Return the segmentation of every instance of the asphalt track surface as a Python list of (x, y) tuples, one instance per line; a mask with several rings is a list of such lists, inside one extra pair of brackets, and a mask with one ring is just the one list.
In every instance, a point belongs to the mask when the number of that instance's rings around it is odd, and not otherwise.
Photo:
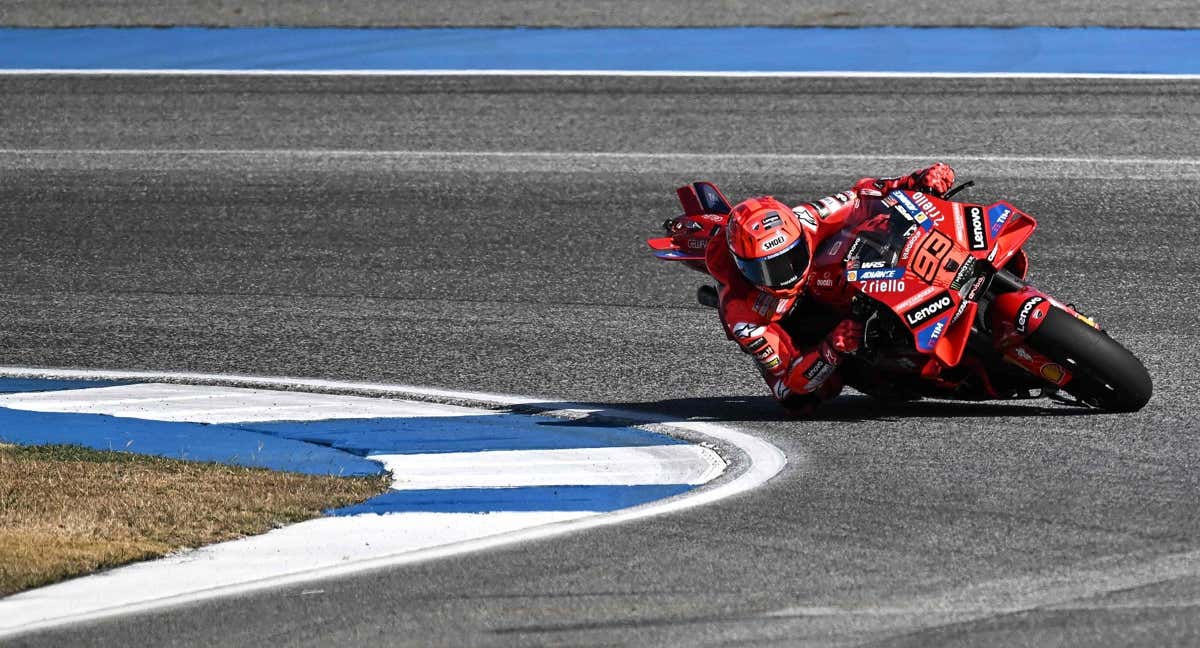
[(165, 3), (152, 0), (100, 0), (84, 3), (73, 0), (0, 0), (0, 23), (11, 26), (57, 27), (98, 25), (313, 26), (404, 26), (657, 27), (750, 25), (763, 26), (987, 26), (1006, 27), (1030, 25), (1188, 28), (1200, 27), (1200, 7), (1192, 0), (1158, 0), (1131, 4), (1099, 0), (1013, 0), (1000, 5), (990, 0), (879, 0), (867, 3), (851, 0), (672, 0), (649, 2), (638, 0), (475, 0), (406, 1), (354, 0), (336, 3), (325, 0), (296, 0), (284, 3), (261, 0), (190, 0)]
[[(1196, 82), (906, 79), (800, 80), (544, 78), (9, 78), (0, 79), (0, 358), (3, 364), (295, 375), (525, 394), (727, 422), (782, 447), (791, 461), (781, 475), (757, 491), (696, 510), (455, 558), (25, 636), (11, 645), (759, 645), (1194, 645), (1200, 635), (1200, 482), (1193, 375), (1200, 356), (1195, 323), (1200, 87)], [(977, 200), (1005, 197), (1041, 219), (1030, 249), (1035, 283), (1090, 313), (1147, 363), (1156, 395), (1140, 414), (1106, 415), (1035, 403), (882, 405), (845, 395), (814, 420), (788, 420), (773, 406), (748, 359), (721, 335), (713, 312), (693, 305), (700, 275), (652, 259), (641, 240), (676, 211), (672, 188), (703, 176), (737, 197), (764, 191), (794, 202), (845, 188), (860, 175), (902, 172), (937, 155), (954, 160)]]

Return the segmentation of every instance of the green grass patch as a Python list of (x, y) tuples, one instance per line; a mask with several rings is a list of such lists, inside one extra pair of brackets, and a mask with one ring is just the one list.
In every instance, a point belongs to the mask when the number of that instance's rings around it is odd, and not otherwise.
[(317, 517), (323, 510), (358, 503), (387, 490), (391, 477), (346, 478), (317, 476), (172, 459), (62, 445), (18, 446), (0, 444), (0, 596), (139, 560), (154, 558), (179, 550), (261, 533), (277, 527)]

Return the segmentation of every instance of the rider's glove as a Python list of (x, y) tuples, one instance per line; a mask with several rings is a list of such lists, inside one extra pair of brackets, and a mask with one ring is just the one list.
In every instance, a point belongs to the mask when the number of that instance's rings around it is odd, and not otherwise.
[(911, 175), (912, 183), (916, 186), (936, 195), (941, 196), (953, 186), (955, 178), (955, 172), (950, 166), (942, 162), (938, 162), (927, 168), (915, 172)]
[(829, 348), (840, 354), (852, 354), (858, 351), (862, 344), (864, 328), (862, 323), (851, 319), (845, 319), (838, 323), (832, 332), (827, 335), (825, 340)]

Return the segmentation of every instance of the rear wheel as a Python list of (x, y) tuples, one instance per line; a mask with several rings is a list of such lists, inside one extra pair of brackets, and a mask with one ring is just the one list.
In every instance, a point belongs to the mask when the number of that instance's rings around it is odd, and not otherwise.
[(1140, 409), (1149, 401), (1152, 391), (1152, 381), (1144, 365), (1130, 352), (1103, 332), (1094, 328), (1066, 311), (1056, 307), (1050, 309), (1044, 322), (1027, 340), (1029, 345), (1067, 369), (1073, 376), (1064, 389), (1087, 404), (1113, 412), (1132, 412)]

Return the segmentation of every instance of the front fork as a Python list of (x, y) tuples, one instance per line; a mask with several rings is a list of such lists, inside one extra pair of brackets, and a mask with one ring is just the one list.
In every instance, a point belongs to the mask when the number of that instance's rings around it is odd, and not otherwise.
[(1044, 322), (1050, 309), (1056, 307), (1071, 314), (1099, 330), (1095, 322), (1079, 313), (1071, 306), (1063, 304), (1047, 294), (1037, 289), (1012, 273), (1002, 269), (997, 272), (990, 289), (992, 298), (985, 315), (987, 324), (992, 332), (992, 339), (995, 350), (1001, 354), (1004, 360), (1021, 368), (1030, 374), (1058, 387), (1062, 387), (1071, 381), (1072, 375), (1068, 370), (1028, 344), (1028, 340)]

